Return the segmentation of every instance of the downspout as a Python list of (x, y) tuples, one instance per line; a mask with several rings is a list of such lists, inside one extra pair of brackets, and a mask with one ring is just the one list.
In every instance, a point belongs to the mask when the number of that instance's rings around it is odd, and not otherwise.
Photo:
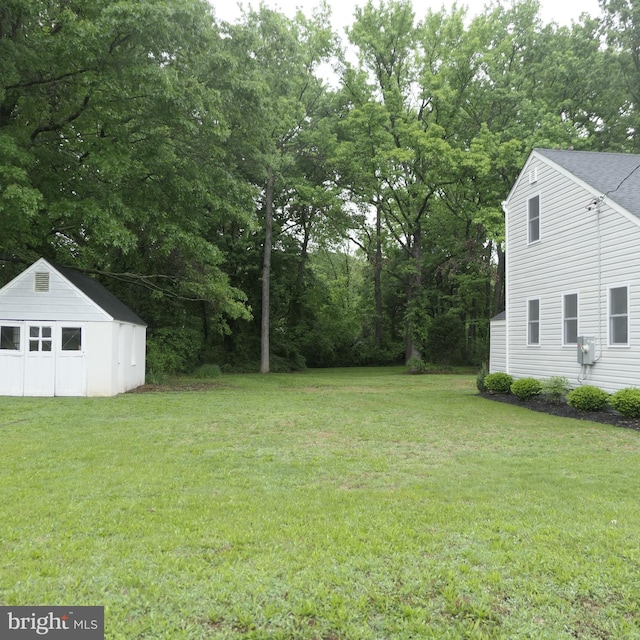
[(509, 327), (511, 314), (509, 310), (509, 300), (510, 296), (509, 281), (509, 270), (507, 246), (508, 232), (508, 224), (509, 218), (508, 214), (507, 201), (502, 201), (501, 206), (505, 215), (505, 246), (504, 250), (505, 270), (505, 339), (505, 361), (506, 359), (505, 373), (510, 374), (510, 331)]

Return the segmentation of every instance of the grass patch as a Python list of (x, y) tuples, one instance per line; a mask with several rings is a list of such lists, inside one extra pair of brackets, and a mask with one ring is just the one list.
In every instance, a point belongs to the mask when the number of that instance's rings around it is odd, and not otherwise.
[(0, 435), (2, 442), (0, 529), (0, 603), (7, 605), (104, 605), (107, 639), (159, 638), (188, 640), (223, 638), (356, 640), (388, 638), (640, 638), (640, 514), (636, 506), (640, 488), (640, 432), (545, 415), (478, 397), (473, 376), (405, 376), (403, 368), (311, 371), (303, 374), (223, 376), (213, 389), (135, 394), (102, 399), (1, 398)]

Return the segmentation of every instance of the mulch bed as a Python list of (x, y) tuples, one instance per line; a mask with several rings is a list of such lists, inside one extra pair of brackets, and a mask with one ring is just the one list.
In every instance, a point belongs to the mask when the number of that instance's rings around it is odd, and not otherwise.
[(521, 401), (517, 397), (510, 394), (490, 394), (485, 392), (480, 394), (483, 397), (495, 401), (502, 402), (527, 408), (532, 410), (562, 417), (574, 418), (598, 423), (607, 424), (623, 428), (635, 429), (640, 431), (640, 419), (633, 419), (625, 418), (613, 410), (606, 410), (598, 412), (581, 412), (570, 406), (565, 402), (559, 404), (555, 404), (546, 400), (543, 396), (538, 396), (526, 401)]

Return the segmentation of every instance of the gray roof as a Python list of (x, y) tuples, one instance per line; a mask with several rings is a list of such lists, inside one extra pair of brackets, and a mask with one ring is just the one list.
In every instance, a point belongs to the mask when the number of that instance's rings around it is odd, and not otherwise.
[(118, 321), (139, 325), (146, 326), (145, 322), (126, 305), (98, 281), (84, 274), (69, 268), (54, 264), (54, 268), (58, 271), (75, 286), (106, 312)]
[(506, 320), (506, 310), (497, 314), (490, 319), (490, 321), (499, 321)]
[(632, 154), (561, 150), (535, 149), (536, 152), (560, 166), (594, 188), (598, 193), (615, 202), (634, 215), (640, 218), (640, 155)]

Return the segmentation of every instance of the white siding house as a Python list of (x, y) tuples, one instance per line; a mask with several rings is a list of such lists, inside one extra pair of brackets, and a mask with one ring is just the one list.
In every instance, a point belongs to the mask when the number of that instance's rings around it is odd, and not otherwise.
[(41, 258), (0, 290), (0, 395), (31, 396), (112, 396), (144, 384), (145, 365), (146, 325), (139, 317), (98, 282), (74, 270), (52, 265)]
[(492, 321), (490, 371), (506, 371), (517, 378), (531, 376), (541, 379), (557, 376), (567, 377), (571, 385), (592, 384), (610, 392), (627, 387), (640, 386), (640, 155), (536, 149), (531, 154), (504, 204), (506, 216), (506, 315)]

